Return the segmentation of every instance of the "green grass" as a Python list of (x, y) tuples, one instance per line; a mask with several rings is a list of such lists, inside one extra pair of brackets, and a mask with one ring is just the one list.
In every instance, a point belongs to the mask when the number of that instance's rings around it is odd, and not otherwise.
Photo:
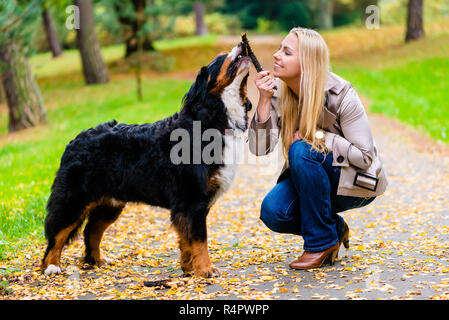
[[(112, 81), (105, 85), (86, 86), (82, 77), (78, 51), (72, 50), (64, 51), (64, 56), (55, 60), (48, 54), (40, 54), (31, 58), (31, 63), (43, 95), (48, 117), (48, 124), (5, 136), (8, 116), (5, 109), (0, 109), (0, 261), (16, 255), (23, 247), (43, 243), (43, 222), (45, 215), (45, 206), (62, 153), (67, 143), (82, 130), (112, 119), (127, 123), (153, 122), (169, 115), (180, 109), (180, 100), (191, 84), (187, 81), (144, 77), (144, 102), (136, 100), (135, 81), (131, 75), (111, 73)], [(406, 44), (395, 42), (390, 45), (381, 45), (382, 38), (380, 33), (366, 45), (360, 40), (369, 34), (365, 31), (356, 32), (350, 28), (346, 32), (340, 29), (326, 34), (331, 45), (331, 53), (342, 47), (348, 48), (348, 52), (339, 51), (332, 60), (335, 72), (353, 83), (359, 93), (371, 100), (370, 111), (384, 113), (412, 125), (438, 139), (448, 143), (449, 137), (449, 89), (449, 37), (445, 35), (433, 35), (429, 32), (425, 40)], [(166, 40), (155, 43), (158, 49), (175, 52), (185, 57), (182, 47), (217, 44), (218, 37), (209, 37)], [(108, 62), (120, 61), (124, 51), (124, 46), (110, 46), (102, 49), (104, 59)], [(403, 36), (396, 34), (397, 42)], [(193, 59), (186, 58), (190, 66)], [(385, 33), (392, 33), (389, 28)]]
[(119, 122), (132, 123), (153, 122), (169, 115), (180, 109), (180, 100), (191, 84), (187, 81), (180, 81), (169, 79), (143, 79), (144, 102), (137, 101), (134, 78), (117, 79), (105, 85), (85, 86), (81, 79), (58, 79), (57, 84), (49, 82), (40, 84), (45, 100), (50, 102), (47, 109), (48, 125), (27, 130), (8, 140), (0, 140), (0, 261), (13, 256), (25, 245), (30, 245), (34, 241), (43, 242), (43, 223), (45, 215), (45, 206), (62, 153), (67, 143), (83, 130), (114, 118)]
[(210, 34), (209, 35), (199, 36), (193, 36), (171, 39), (163, 40), (159, 40), (155, 42), (155, 49), (163, 51), (176, 49), (183, 48), (187, 48), (197, 46), (208, 46), (215, 45), (219, 39), (219, 35)]
[(449, 143), (449, 88), (449, 37), (429, 37), (428, 39), (398, 46), (385, 50), (375, 51), (368, 55), (352, 56), (352, 60), (347, 57), (335, 60), (333, 64), (335, 72), (352, 83), (359, 93), (371, 100), (370, 110), (373, 112), (382, 113), (400, 120), (412, 126), (435, 139), (445, 143)]
[[(81, 72), (81, 61), (79, 53), (77, 49), (73, 49), (69, 50), (64, 50), (62, 58), (53, 59), (50, 52), (35, 55), (30, 58), (30, 61), (35, 77), (43, 77), (67, 75)], [(211, 34), (197, 37), (187, 37), (154, 41), (154, 45), (155, 49), (162, 52), (176, 49), (203, 46), (213, 46), (218, 42), (219, 36)], [(106, 63), (110, 63), (119, 60), (124, 56), (125, 50), (125, 45), (114, 45), (102, 48), (102, 55)]]
[(371, 100), (370, 110), (373, 112), (382, 113), (400, 120), (429, 135), (435, 139), (449, 144), (449, 81), (447, 76), (449, 72), (449, 57), (438, 57), (409, 62), (397, 67), (390, 67), (379, 70), (356, 69), (346, 68), (337, 69), (338, 73), (353, 83), (358, 91)]

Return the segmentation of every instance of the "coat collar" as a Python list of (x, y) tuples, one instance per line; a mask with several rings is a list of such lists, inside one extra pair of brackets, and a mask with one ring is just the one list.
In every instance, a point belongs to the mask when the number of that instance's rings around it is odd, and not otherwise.
[(338, 95), (344, 87), (346, 82), (345, 80), (334, 73), (330, 71), (327, 72), (327, 77), (326, 81), (325, 88), (326, 91), (330, 91), (333, 93)]

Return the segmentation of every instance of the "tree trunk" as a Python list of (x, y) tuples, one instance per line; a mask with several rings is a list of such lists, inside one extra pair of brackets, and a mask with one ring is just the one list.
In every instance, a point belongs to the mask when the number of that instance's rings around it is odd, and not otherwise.
[(204, 35), (208, 34), (208, 30), (204, 20), (205, 7), (203, 3), (199, 1), (195, 1), (193, 5), (194, 10), (195, 14), (196, 28), (195, 35)]
[[(138, 34), (138, 29), (133, 27), (131, 33), (126, 37), (125, 42), (126, 48), (125, 57), (129, 57), (130, 56), (138, 51), (138, 39), (137, 32)], [(145, 51), (154, 51), (155, 49), (152, 42), (148, 36), (146, 35), (142, 35), (141, 37), (142, 45), (142, 49)]]
[(412, 40), (416, 40), (424, 37), (423, 20), (423, 0), (409, 0), (408, 8), (407, 29), (406, 38), (406, 42)]
[[(126, 26), (128, 30), (125, 31), (125, 42), (126, 48), (125, 57), (129, 57), (134, 53), (138, 51), (138, 34), (141, 29), (142, 23), (139, 25), (138, 19), (127, 14), (123, 10), (123, 3), (119, 3), (115, 5), (115, 9), (120, 23)], [(155, 51), (151, 38), (146, 34), (140, 35), (142, 43), (142, 50), (147, 51)], [(134, 12), (138, 12), (141, 7), (144, 13), (147, 4), (147, 0), (132, 0), (132, 4), (134, 9)], [(148, 5), (152, 5), (149, 1)], [(145, 17), (142, 18), (145, 20)]]
[(74, 0), (74, 4), (79, 7), (80, 21), (80, 27), (77, 31), (77, 42), (81, 57), (84, 76), (87, 84), (94, 84), (105, 83), (109, 81), (108, 71), (101, 54), (100, 46), (98, 40), (95, 29), (92, 0)]
[(0, 49), (0, 59), (2, 63), (2, 80), (9, 110), (9, 132), (15, 131), (34, 126), (39, 124), (46, 123), (46, 115), (40, 90), (34, 78), (28, 60), (22, 54), (18, 45), (13, 41), (1, 45)]
[(43, 23), (47, 38), (50, 49), (53, 55), (53, 57), (57, 57), (61, 55), (62, 51), (58, 36), (53, 24), (49, 11), (45, 8), (42, 12), (42, 15)]
[(318, 17), (319, 29), (331, 29), (333, 26), (333, 1), (331, 0), (319, 0), (318, 7)]
[[(143, 42), (142, 40), (142, 36), (139, 32), (137, 35), (137, 46), (136, 67), (136, 76), (137, 92), (138, 100), (141, 101), (143, 100), (142, 90), (141, 69), (141, 58)], [(144, 20), (143, 3), (139, 3), (138, 9), (137, 12), (137, 24), (138, 30), (141, 30), (143, 23)]]
[(6, 102), (6, 97), (3, 86), (3, 79), (1, 73), (0, 75), (0, 104), (2, 104)]

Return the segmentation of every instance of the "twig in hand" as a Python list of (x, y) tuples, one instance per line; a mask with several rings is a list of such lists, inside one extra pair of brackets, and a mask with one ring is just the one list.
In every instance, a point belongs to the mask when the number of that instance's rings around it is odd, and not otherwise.
[[(250, 57), (251, 60), (254, 65), (257, 72), (260, 72), (264, 70), (256, 57), (249, 44), (249, 41), (247, 37), (246, 32), (244, 32), (241, 37), (242, 39), (242, 54), (247, 56)], [(277, 90), (277, 88), (275, 85), (273, 89)]]

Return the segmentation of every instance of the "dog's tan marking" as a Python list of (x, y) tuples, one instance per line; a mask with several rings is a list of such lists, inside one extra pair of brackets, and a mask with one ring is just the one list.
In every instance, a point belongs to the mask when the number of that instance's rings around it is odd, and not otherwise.
[[(96, 265), (100, 266), (105, 264), (106, 260), (102, 258), (100, 247), (101, 240), (105, 231), (112, 223), (116, 221), (116, 218), (111, 220), (98, 220), (93, 223), (89, 225), (89, 231), (87, 235), (88, 241), (87, 245), (89, 246), (90, 250), (90, 257), (86, 258), (92, 258)], [(118, 219), (118, 214), (117, 217)]]
[(111, 197), (102, 196), (98, 201), (95, 201), (90, 203), (84, 208), (83, 213), (83, 214), (87, 214), (98, 206), (103, 205), (107, 205), (113, 207), (123, 207), (126, 203)]
[[(103, 265), (107, 261), (102, 258), (100, 247), (100, 244), (104, 233), (107, 228), (116, 221), (119, 216), (119, 213), (117, 216), (109, 220), (100, 219), (98, 220), (89, 221), (86, 227), (87, 234), (85, 234), (87, 242), (86, 245), (90, 248), (89, 257), (85, 257), (88, 259), (93, 259), (94, 263), (99, 266)], [(85, 208), (84, 212), (87, 213), (91, 211), (95, 208), (101, 205), (116, 208), (121, 211), (125, 207), (125, 202), (123, 202), (114, 198), (110, 197), (103, 196), (96, 202), (92, 202)]]
[(194, 271), (195, 275), (205, 277), (211, 277), (214, 271), (218, 271), (212, 264), (208, 253), (207, 240), (205, 241), (192, 241), (192, 264)]
[(220, 187), (220, 183), (217, 177), (218, 172), (217, 174), (216, 172), (213, 176), (208, 179), (208, 183), (207, 190), (210, 191), (215, 191), (219, 189)]
[(61, 253), (63, 248), (66, 243), (67, 239), (70, 234), (81, 222), (84, 218), (84, 213), (76, 222), (69, 226), (61, 230), (55, 237), (55, 243), (45, 258), (41, 268), (45, 271), (49, 265), (53, 265), (59, 268)]
[(186, 273), (192, 272), (193, 271), (192, 260), (192, 249), (191, 242), (189, 241), (185, 238), (181, 236), (179, 236), (179, 246), (181, 255), (180, 259), (181, 269)]
[(232, 61), (231, 57), (227, 57), (225, 61), (223, 63), (218, 76), (217, 75), (216, 83), (215, 87), (211, 90), (211, 93), (218, 94), (231, 82), (231, 79), (227, 77), (227, 71)]

